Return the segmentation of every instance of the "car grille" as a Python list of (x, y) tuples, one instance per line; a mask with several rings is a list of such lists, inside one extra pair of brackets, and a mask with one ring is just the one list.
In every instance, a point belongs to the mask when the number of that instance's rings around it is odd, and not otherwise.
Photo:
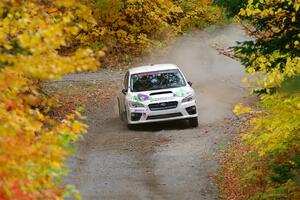
[(171, 118), (182, 116), (183, 116), (182, 113), (178, 112), (178, 113), (165, 114), (159, 115), (155, 115), (149, 116), (148, 115), (147, 120), (162, 119)]
[(177, 107), (178, 103), (177, 101), (172, 101), (170, 102), (165, 102), (159, 103), (149, 104), (149, 109), (152, 111), (164, 110), (173, 109)]

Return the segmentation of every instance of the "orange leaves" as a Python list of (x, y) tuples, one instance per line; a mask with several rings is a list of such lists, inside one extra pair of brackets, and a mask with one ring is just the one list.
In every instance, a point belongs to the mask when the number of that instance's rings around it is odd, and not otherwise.
[(3, 102), (7, 110), (15, 109), (17, 107), (16, 103), (10, 100), (4, 100), (4, 102)]
[(41, 98), (38, 97), (34, 95), (30, 94), (26, 95), (23, 96), (25, 97), (23, 97), (25, 101), (25, 103), (31, 106), (38, 107), (41, 103)]
[[(0, 199), (62, 199), (63, 189), (58, 184), (57, 180), (65, 173), (63, 161), (72, 151), (69, 142), (74, 142), (80, 138), (80, 133), (85, 132), (87, 127), (78, 121), (81, 114), (77, 113), (61, 121), (52, 119), (48, 113), (53, 105), (51, 98), (39, 92), (40, 83), (45, 80), (56, 78), (68, 73), (86, 70), (95, 70), (99, 65), (94, 53), (88, 49), (80, 49), (67, 56), (62, 56), (58, 53), (58, 49), (67, 44), (71, 36), (78, 33), (81, 27), (92, 21), (89, 9), (75, 1), (34, 1), (29, 0), (25, 2), (9, 0), (0, 1)], [(103, 56), (100, 52), (98, 56)]]

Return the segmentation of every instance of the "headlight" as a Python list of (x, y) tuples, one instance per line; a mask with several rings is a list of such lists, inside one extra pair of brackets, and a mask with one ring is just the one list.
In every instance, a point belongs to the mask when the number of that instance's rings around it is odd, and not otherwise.
[(129, 102), (129, 107), (137, 108), (138, 107), (145, 107), (144, 104), (137, 102)]
[(190, 95), (188, 96), (183, 99), (182, 98), (182, 103), (188, 102), (194, 100), (194, 96), (192, 95)]

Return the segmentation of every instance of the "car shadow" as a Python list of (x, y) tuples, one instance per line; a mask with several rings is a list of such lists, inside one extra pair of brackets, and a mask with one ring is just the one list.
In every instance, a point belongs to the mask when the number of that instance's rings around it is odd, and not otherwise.
[(188, 120), (175, 120), (171, 121), (161, 122), (157, 122), (141, 124), (134, 125), (131, 129), (131, 130), (136, 131), (144, 131), (155, 132), (165, 130), (178, 130), (189, 129), (191, 128), (189, 124)]

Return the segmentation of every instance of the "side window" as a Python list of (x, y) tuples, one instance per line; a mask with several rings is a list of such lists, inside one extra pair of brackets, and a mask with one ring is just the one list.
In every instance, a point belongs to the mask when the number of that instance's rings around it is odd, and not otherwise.
[(125, 89), (128, 89), (128, 83), (129, 79), (128, 81), (129, 76), (129, 72), (128, 71), (125, 75), (123, 84)]

